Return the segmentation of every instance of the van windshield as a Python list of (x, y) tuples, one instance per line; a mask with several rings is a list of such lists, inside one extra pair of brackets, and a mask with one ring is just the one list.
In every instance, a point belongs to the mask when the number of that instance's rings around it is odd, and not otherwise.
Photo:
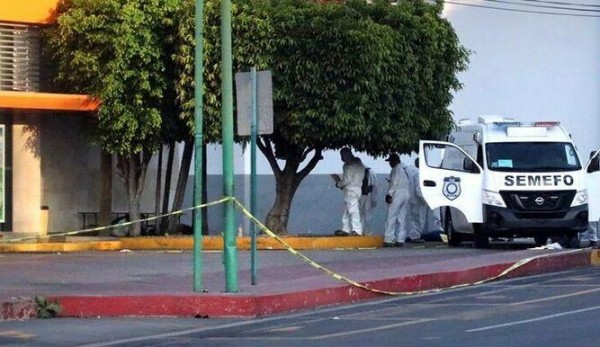
[(488, 168), (494, 171), (511, 171), (540, 172), (563, 171), (576, 171), (582, 169), (575, 149), (571, 143), (549, 142), (510, 142), (508, 143), (488, 143), (486, 146), (486, 156)]

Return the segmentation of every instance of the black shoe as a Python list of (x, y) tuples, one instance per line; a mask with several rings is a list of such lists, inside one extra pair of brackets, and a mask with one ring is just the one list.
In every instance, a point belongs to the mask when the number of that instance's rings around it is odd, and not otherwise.
[(384, 248), (394, 247), (395, 245), (395, 243), (391, 242), (384, 242), (383, 245)]
[(342, 230), (336, 230), (334, 233), (335, 236), (348, 236), (350, 233), (347, 232)]
[(363, 234), (361, 233), (355, 232), (357, 231), (352, 231), (351, 234), (353, 236), (363, 236)]
[(403, 247), (404, 245), (404, 243), (402, 242), (395, 242), (394, 247)]
[(590, 247), (593, 249), (598, 249), (598, 242), (596, 241), (590, 241)]

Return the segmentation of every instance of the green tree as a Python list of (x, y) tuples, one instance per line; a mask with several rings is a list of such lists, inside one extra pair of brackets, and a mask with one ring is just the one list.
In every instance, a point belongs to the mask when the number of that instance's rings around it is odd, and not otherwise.
[[(140, 200), (147, 168), (152, 155), (161, 142), (162, 113), (167, 108), (165, 94), (169, 81), (165, 70), (168, 59), (165, 39), (168, 29), (164, 19), (169, 18), (179, 2), (175, 0), (64, 0), (59, 7), (58, 23), (46, 32), (46, 49), (56, 65), (57, 72), (56, 81), (70, 91), (89, 94), (102, 101), (97, 120), (97, 138), (101, 147), (111, 153), (116, 154), (118, 159), (117, 172), (124, 180), (127, 192), (130, 218), (136, 221), (140, 216)], [(140, 235), (140, 224), (132, 226), (131, 236)]]
[[(407, 153), (416, 149), (419, 138), (438, 138), (449, 130), (453, 121), (448, 106), (452, 99), (452, 91), (461, 88), (456, 74), (466, 68), (468, 53), (460, 44), (450, 24), (441, 17), (442, 1), (431, 4), (418, 0), (403, 1), (396, 5), (383, 1), (368, 5), (364, 0), (323, 4), (302, 0), (238, 0), (233, 2), (233, 31), (234, 71), (248, 71), (251, 65), (272, 71), (274, 80), (275, 134), (261, 137), (258, 146), (269, 162), (276, 180), (276, 196), (274, 204), (266, 218), (267, 227), (278, 233), (286, 233), (292, 199), (299, 185), (321, 160), (323, 150), (349, 146), (375, 156), (381, 156), (391, 152)], [(220, 0), (208, 0), (206, 4), (205, 33), (204, 114), (207, 141), (220, 142), (220, 58), (219, 16)], [(181, 74), (179, 98), (193, 107), (190, 75)], [(181, 28), (181, 33), (190, 37), (194, 27), (189, 23)], [(190, 112), (185, 118), (192, 121)], [(192, 61), (190, 55), (183, 60)]]
[[(246, 0), (236, 0), (232, 5), (233, 20), (232, 25), (232, 32), (234, 55), (234, 71), (248, 71), (252, 65), (261, 68), (266, 68), (269, 57), (271, 34), (272, 30), (262, 1)], [(204, 35), (204, 83), (203, 87), (204, 103), (204, 136), (206, 143), (217, 143), (221, 141), (221, 56), (220, 33), (220, 0), (205, 0)], [(177, 93), (177, 99), (182, 108), (181, 118), (186, 121), (189, 129), (194, 129), (194, 46), (194, 8), (195, 0), (183, 0), (175, 18), (177, 28), (173, 40), (176, 52), (174, 56), (178, 71), (175, 86)]]
[[(286, 233), (291, 202), (300, 183), (317, 164), (324, 149), (338, 149), (346, 145), (375, 156), (381, 156), (391, 152), (408, 153), (417, 148), (419, 138), (439, 138), (448, 131), (452, 124), (452, 117), (448, 107), (452, 99), (452, 91), (461, 88), (456, 74), (466, 68), (468, 53), (461, 45), (449, 22), (441, 17), (442, 1), (431, 4), (419, 0), (402, 1), (395, 5), (383, 1), (372, 4), (361, 1), (319, 4), (308, 1), (274, 1), (269, 9), (269, 17), (273, 30), (268, 64), (274, 75), (275, 134), (263, 137), (258, 146), (269, 161), (276, 178), (276, 200), (266, 219), (267, 226), (279, 233)], [(284, 159), (285, 165), (281, 168), (277, 159)]]

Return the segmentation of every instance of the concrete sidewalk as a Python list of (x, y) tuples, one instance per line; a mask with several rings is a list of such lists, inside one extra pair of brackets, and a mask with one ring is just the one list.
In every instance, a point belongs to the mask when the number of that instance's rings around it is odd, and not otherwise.
[[(382, 248), (335, 250), (308, 250), (302, 251), (314, 264), (284, 250), (263, 250), (258, 253), (258, 285), (250, 285), (250, 253), (241, 249), (238, 253), (238, 293), (225, 293), (225, 277), (221, 251), (205, 251), (202, 255), (204, 293), (193, 292), (193, 254), (188, 250), (84, 252), (62, 253), (0, 253), (0, 319), (23, 319), (36, 317), (36, 306), (32, 298), (39, 295), (58, 302), (62, 309), (61, 316), (80, 317), (121, 316), (253, 317), (382, 297), (386, 294), (376, 293), (333, 277), (344, 276), (376, 290), (411, 293), (470, 284), (495, 277), (515, 265), (504, 277), (524, 276), (597, 264), (598, 252), (587, 249), (577, 250), (533, 250), (450, 248), (441, 243), (428, 243), (424, 245), (410, 245), (403, 248)], [(331, 270), (335, 275), (314, 267), (315, 264)]]

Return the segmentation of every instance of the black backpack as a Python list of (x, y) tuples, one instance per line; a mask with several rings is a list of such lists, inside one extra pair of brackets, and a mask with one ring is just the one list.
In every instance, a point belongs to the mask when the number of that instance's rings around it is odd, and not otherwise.
[(371, 185), (369, 185), (369, 172), (370, 168), (365, 168), (365, 171), (361, 187), (361, 194), (363, 195), (367, 195), (373, 191), (373, 186)]

